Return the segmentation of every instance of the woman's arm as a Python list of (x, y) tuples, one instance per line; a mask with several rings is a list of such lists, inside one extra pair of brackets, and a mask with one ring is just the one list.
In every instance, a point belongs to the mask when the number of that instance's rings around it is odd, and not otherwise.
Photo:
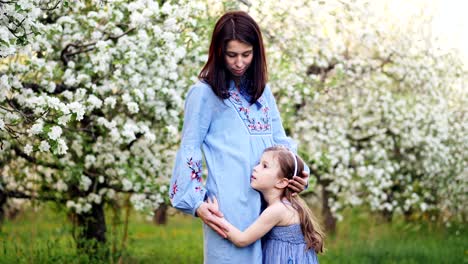
[[(265, 88), (265, 96), (269, 105), (271, 113), (270, 113), (272, 125), (272, 130), (273, 138), (276, 144), (282, 145), (287, 147), (295, 153), (297, 153), (297, 143), (286, 135), (284, 128), (282, 124), (282, 120), (274, 96), (268, 84)], [(293, 196), (303, 191), (308, 187), (309, 173), (309, 169), (305, 163), (305, 168), (301, 175), (302, 176), (295, 176), (289, 182), (288, 188), (289, 188), (296, 193)]]
[[(227, 233), (227, 238), (232, 242), (238, 247), (245, 247), (251, 244), (261, 238), (275, 226), (280, 222), (282, 214), (284, 214), (284, 207), (279, 204), (275, 204), (266, 208), (253, 224), (248, 227), (245, 231), (241, 231), (236, 227), (234, 226), (224, 218), (217, 217), (228, 229)], [(213, 197), (212, 201), (209, 197), (207, 202), (214, 207), (217, 208), (218, 206), (216, 198)]]
[(215, 215), (222, 216), (219, 210), (213, 208), (204, 202), (207, 192), (203, 183), (202, 172), (202, 155), (201, 146), (208, 132), (213, 113), (216, 107), (215, 102), (216, 97), (209, 86), (199, 83), (191, 88), (188, 93), (185, 104), (184, 113), (184, 121), (182, 135), (181, 145), (177, 153), (170, 186), (170, 201), (175, 208), (189, 214), (200, 217), (201, 220), (222, 236), (227, 237), (224, 231), (225, 227), (219, 220), (211, 216)]

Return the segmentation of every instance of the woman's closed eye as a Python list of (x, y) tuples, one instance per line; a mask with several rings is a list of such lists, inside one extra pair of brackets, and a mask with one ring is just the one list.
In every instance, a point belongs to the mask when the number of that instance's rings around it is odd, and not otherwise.
[[(227, 53), (227, 56), (231, 58), (234, 58), (238, 55), (235, 53)], [(245, 52), (247, 53), (243, 53), (242, 56), (242, 57), (247, 58), (249, 55), (250, 57), (251, 52)]]

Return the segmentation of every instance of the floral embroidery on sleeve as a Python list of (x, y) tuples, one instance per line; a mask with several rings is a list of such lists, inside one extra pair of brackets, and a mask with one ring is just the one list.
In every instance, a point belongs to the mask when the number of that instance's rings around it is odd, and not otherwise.
[(187, 162), (188, 167), (191, 169), (191, 178), (192, 180), (196, 179), (199, 182), (203, 181), (202, 180), (201, 174), (202, 170), (202, 164), (201, 160), (193, 161), (193, 160), (192, 156)]
[(170, 195), (170, 199), (172, 200), (177, 192), (178, 192), (178, 190), (177, 179), (172, 186)]

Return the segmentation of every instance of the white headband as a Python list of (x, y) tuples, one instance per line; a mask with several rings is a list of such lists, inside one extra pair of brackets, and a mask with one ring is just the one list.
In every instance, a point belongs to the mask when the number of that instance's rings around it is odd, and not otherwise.
[(288, 151), (292, 154), (294, 161), (294, 165), (295, 169), (294, 167), (294, 172), (293, 177), (296, 176), (297, 172), (297, 159), (295, 154), (291, 151)]

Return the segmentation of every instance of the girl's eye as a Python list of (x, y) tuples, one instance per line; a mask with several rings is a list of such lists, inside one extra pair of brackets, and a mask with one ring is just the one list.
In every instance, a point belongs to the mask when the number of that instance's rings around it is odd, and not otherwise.
[(245, 53), (247, 54), (243, 54), (243, 57), (248, 58), (246, 57), (250, 56), (251, 53)]
[(263, 168), (267, 168), (266, 164), (263, 164)]

